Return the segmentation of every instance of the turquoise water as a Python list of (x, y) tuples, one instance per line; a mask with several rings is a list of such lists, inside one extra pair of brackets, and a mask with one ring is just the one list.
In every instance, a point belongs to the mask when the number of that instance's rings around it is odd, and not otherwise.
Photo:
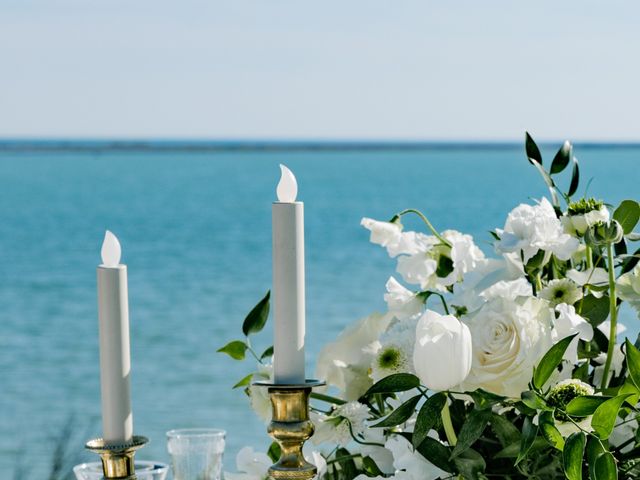
[[(214, 352), (219, 346), (237, 337), (245, 314), (271, 285), (271, 205), (279, 175), (278, 162), (286, 163), (298, 177), (299, 198), (305, 202), (307, 250), (307, 360), (310, 373), (319, 349), (351, 321), (383, 307), (384, 283), (395, 267), (383, 250), (368, 243), (368, 233), (358, 225), (362, 215), (386, 220), (403, 207), (423, 209), (439, 229), (453, 228), (472, 233), (485, 252), (490, 252), (487, 230), (502, 225), (508, 211), (520, 202), (546, 194), (542, 181), (525, 159), (521, 147), (446, 148), (442, 146), (408, 151), (205, 151), (0, 152), (0, 472), (12, 471), (22, 449), (33, 479), (46, 473), (53, 445), (51, 441), (72, 414), (75, 419), (70, 451), (84, 459), (83, 441), (100, 433), (99, 383), (95, 272), (105, 228), (119, 235), (129, 272), (135, 432), (151, 437), (151, 444), (139, 453), (142, 459), (166, 460), (164, 431), (179, 427), (214, 426), (228, 430), (227, 466), (234, 469), (235, 452), (245, 443), (261, 448), (269, 443), (262, 424), (253, 416), (242, 393), (229, 388), (249, 367)], [(616, 203), (625, 198), (640, 196), (640, 148), (576, 147), (583, 174), (582, 190), (593, 176), (590, 193)], [(270, 326), (255, 342), (265, 347), (270, 337)], [(420, 224), (406, 219), (407, 227), (420, 228)]]

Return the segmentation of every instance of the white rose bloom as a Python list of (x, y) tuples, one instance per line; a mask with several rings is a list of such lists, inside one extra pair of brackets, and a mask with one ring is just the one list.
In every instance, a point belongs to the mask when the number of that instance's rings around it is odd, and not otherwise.
[(417, 375), (427, 388), (437, 391), (448, 390), (460, 384), (467, 376), (471, 367), (472, 359), (472, 343), (471, 334), (468, 327), (452, 315), (441, 315), (428, 309), (420, 319), (416, 328), (416, 339), (413, 356), (414, 367)]
[(386, 284), (387, 293), (384, 295), (384, 299), (387, 304), (390, 313), (399, 319), (404, 319), (416, 315), (422, 311), (424, 303), (415, 293), (406, 288), (397, 281), (394, 277), (390, 277)]
[(520, 205), (510, 212), (505, 223), (504, 229), (496, 231), (501, 238), (496, 244), (496, 248), (503, 253), (522, 252), (525, 263), (541, 250), (555, 254), (560, 260), (568, 260), (579, 247), (579, 243), (577, 239), (565, 233), (560, 221), (556, 216), (554, 209), (547, 199), (543, 198), (538, 205), (533, 206), (524, 204)]
[(591, 341), (593, 337), (593, 326), (582, 317), (576, 313), (575, 308), (571, 305), (561, 304), (556, 306), (557, 318), (553, 321), (552, 340), (555, 343), (566, 337), (575, 333), (578, 334), (572, 341), (565, 353), (564, 359), (572, 364), (576, 363), (578, 359), (577, 349), (579, 340)]
[(618, 288), (618, 294), (620, 298), (627, 301), (638, 313), (638, 318), (640, 318), (640, 263), (638, 263), (631, 271), (624, 274), (619, 277), (616, 283)]
[(227, 480), (265, 480), (268, 476), (268, 469), (273, 463), (267, 455), (260, 452), (256, 452), (250, 447), (243, 447), (238, 453), (236, 457), (236, 464), (237, 470), (241, 473), (224, 472), (224, 478)]
[(385, 448), (391, 451), (394, 460), (393, 465), (396, 470), (396, 475), (394, 478), (398, 479), (403, 478), (409, 480), (434, 480), (440, 477), (443, 478), (449, 474), (440, 469), (427, 460), (415, 450), (409, 441), (400, 435), (392, 435), (385, 444)]
[(316, 372), (318, 378), (324, 379), (328, 384), (338, 387), (343, 394), (343, 398), (347, 400), (357, 400), (372, 384), (369, 374), (369, 369), (374, 355), (364, 348), (377, 340), (382, 333), (386, 330), (392, 318), (391, 315), (371, 314), (345, 329), (334, 342), (327, 344), (321, 351), (318, 357)]
[(572, 215), (565, 213), (560, 219), (566, 233), (571, 234), (583, 235), (590, 226), (600, 222), (608, 223), (610, 219), (610, 215), (606, 206), (602, 205), (600, 208), (580, 215)]
[(525, 390), (532, 376), (533, 368), (552, 345), (551, 329), (552, 321), (551, 310), (546, 302), (533, 297), (521, 298), (514, 300), (495, 298), (485, 304), (476, 312), (469, 315), (464, 319), (470, 330), (473, 343), (473, 355), (471, 371), (463, 384), (464, 389), (470, 391), (479, 388), (502, 395), (519, 398), (521, 392)]
[(361, 435), (365, 432), (366, 426), (365, 422), (369, 418), (370, 414), (369, 408), (365, 405), (356, 401), (352, 401), (342, 405), (337, 406), (330, 415), (317, 413), (312, 416), (316, 429), (311, 441), (317, 445), (325, 442), (332, 443), (336, 443), (342, 446), (348, 445), (353, 439), (351, 432), (355, 435)]

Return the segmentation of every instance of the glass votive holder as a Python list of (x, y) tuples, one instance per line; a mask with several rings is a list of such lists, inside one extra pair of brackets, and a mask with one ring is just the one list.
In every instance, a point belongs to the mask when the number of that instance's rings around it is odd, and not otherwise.
[(167, 433), (167, 448), (171, 457), (174, 480), (221, 480), (222, 461), (225, 445), (225, 430), (209, 428), (170, 429)]
[[(134, 463), (137, 480), (165, 480), (169, 469), (169, 465), (163, 463), (148, 461), (140, 461), (136, 460)], [(101, 462), (91, 462), (77, 465), (72, 469), (77, 480), (103, 480), (103, 470)]]

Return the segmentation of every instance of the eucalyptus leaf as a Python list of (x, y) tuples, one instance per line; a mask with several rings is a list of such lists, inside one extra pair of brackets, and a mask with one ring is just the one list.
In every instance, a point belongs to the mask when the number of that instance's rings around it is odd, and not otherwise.
[(623, 200), (613, 213), (613, 218), (619, 222), (623, 229), (625, 235), (631, 233), (638, 222), (640, 218), (640, 204), (634, 200)]
[(406, 373), (396, 373), (398, 374), (393, 374), (381, 379), (372, 386), (363, 396), (367, 397), (373, 394), (382, 393), (393, 393), (406, 391), (417, 387), (420, 385), (420, 381), (418, 377), (412, 374)]
[(487, 391), (479, 388), (474, 391), (468, 393), (472, 398), (474, 402), (476, 408), (481, 409), (490, 408), (495, 405), (505, 400), (507, 398)]
[(590, 294), (583, 297), (581, 301), (581, 308), (580, 315), (589, 321), (592, 326), (596, 327), (606, 320), (610, 312), (610, 301), (608, 296), (603, 296), (598, 298)]
[(487, 478), (480, 474), (486, 470), (486, 463), (482, 455), (473, 449), (469, 448), (456, 457), (454, 460), (455, 465), (463, 478), (471, 480), (478, 480)]
[(457, 442), (452, 453), (452, 458), (454, 458), (472, 446), (475, 441), (482, 435), (491, 418), (491, 412), (488, 410), (483, 410), (475, 409), (471, 411), (459, 432)]
[(253, 376), (253, 374), (248, 374), (248, 375), (244, 377), (235, 384), (232, 388), (234, 389), (249, 385)]
[(566, 478), (569, 480), (582, 480), (582, 462), (586, 441), (585, 435), (582, 431), (571, 434), (566, 440), (563, 452), (563, 466)]
[(422, 442), (426, 439), (430, 430), (434, 428), (440, 423), (441, 413), (447, 399), (445, 394), (441, 392), (438, 392), (427, 399), (419, 411), (414, 428), (412, 441), (414, 448), (418, 448)]
[(382, 476), (383, 472), (379, 468), (375, 461), (369, 456), (365, 456), (362, 460), (363, 466), (364, 471), (366, 472), (368, 476), (376, 477), (377, 476)]
[(607, 439), (612, 432), (620, 409), (625, 400), (633, 394), (623, 394), (609, 399), (597, 408), (594, 413), (591, 422), (592, 428), (601, 439)]
[(552, 412), (546, 411), (548, 412), (542, 412), (539, 416), (539, 428), (541, 431), (543, 436), (549, 443), (552, 446), (558, 450), (562, 451), (564, 447), (565, 443), (564, 439), (559, 431), (555, 426), (554, 417)]
[(267, 291), (266, 295), (258, 303), (249, 313), (245, 319), (242, 326), (243, 333), (247, 336), (251, 334), (260, 332), (264, 327), (268, 318), (270, 306), (270, 291)]
[(629, 372), (629, 375), (636, 387), (640, 388), (640, 352), (627, 338), (625, 341), (625, 347), (627, 368)]
[(533, 391), (526, 391), (521, 393), (521, 399), (524, 404), (534, 410), (544, 410), (548, 408), (545, 401), (540, 395)]
[(437, 467), (447, 472), (451, 473), (456, 470), (450, 460), (451, 452), (450, 448), (444, 445), (434, 438), (426, 437), (416, 449), (422, 456)]
[(550, 169), (550, 174), (556, 174), (562, 172), (567, 166), (571, 160), (571, 156), (572, 148), (571, 144), (567, 140), (560, 148), (556, 154), (552, 162)]
[(504, 417), (494, 413), (491, 417), (490, 422), (491, 428), (502, 446), (502, 448), (515, 443), (519, 444), (521, 435), (519, 431), (512, 422), (508, 420)]
[(536, 438), (538, 431), (538, 426), (533, 423), (531, 417), (525, 417), (523, 424), (522, 430), (522, 434), (516, 461), (514, 465), (517, 465), (526, 457), (529, 450), (532, 446)]
[(542, 156), (540, 151), (537, 145), (529, 133), (525, 131), (525, 148), (528, 159), (530, 163), (534, 164), (535, 161), (542, 166)]
[(248, 347), (244, 341), (236, 340), (230, 342), (224, 346), (218, 349), (217, 352), (224, 353), (228, 355), (232, 358), (238, 360), (242, 360), (245, 358), (245, 354)]
[(605, 451), (600, 440), (596, 436), (589, 434), (588, 439), (586, 447), (586, 459), (588, 463), (590, 480), (596, 479), (596, 461), (599, 456)]
[(577, 334), (572, 335), (564, 338), (558, 342), (547, 351), (535, 369), (533, 379), (533, 383), (536, 388), (542, 388), (553, 372), (560, 364), (566, 350), (573, 339)]
[(422, 393), (411, 398), (402, 404), (383, 420), (372, 426), (372, 428), (378, 428), (385, 427), (385, 428), (397, 426), (405, 422), (415, 413), (415, 409), (419, 401), (422, 397)]
[(586, 417), (593, 414), (601, 404), (610, 399), (612, 397), (602, 396), (580, 396), (571, 400), (565, 407), (565, 412), (569, 415), (577, 417)]
[(273, 346), (269, 346), (260, 356), (260, 360), (273, 356), (274, 351), (274, 347)]
[(579, 166), (577, 158), (573, 156), (573, 167), (571, 180), (568, 192), (567, 191), (567, 196), (570, 197), (577, 191), (579, 184), (580, 173), (579, 172)]
[(595, 480), (617, 480), (618, 477), (616, 463), (614, 458), (612, 454), (608, 452), (604, 452), (596, 459), (595, 470)]

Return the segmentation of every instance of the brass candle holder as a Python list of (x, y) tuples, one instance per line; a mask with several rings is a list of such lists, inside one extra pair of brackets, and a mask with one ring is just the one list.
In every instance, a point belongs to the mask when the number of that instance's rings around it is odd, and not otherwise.
[(255, 385), (268, 388), (272, 407), (272, 419), (267, 430), (270, 436), (277, 441), (281, 449), (281, 456), (277, 463), (269, 467), (269, 476), (275, 480), (283, 479), (306, 480), (313, 478), (317, 473), (316, 466), (306, 461), (302, 452), (304, 443), (313, 435), (314, 425), (309, 419), (309, 396), (313, 387), (323, 386), (325, 382), (317, 380), (306, 380), (305, 384), (277, 384), (265, 382), (256, 382)]
[(136, 450), (144, 446), (149, 440), (143, 436), (133, 436), (131, 442), (120, 444), (111, 444), (106, 442), (101, 438), (93, 439), (86, 443), (85, 448), (100, 455), (102, 461), (103, 473), (103, 479), (108, 480), (136, 480), (134, 464), (134, 457)]

